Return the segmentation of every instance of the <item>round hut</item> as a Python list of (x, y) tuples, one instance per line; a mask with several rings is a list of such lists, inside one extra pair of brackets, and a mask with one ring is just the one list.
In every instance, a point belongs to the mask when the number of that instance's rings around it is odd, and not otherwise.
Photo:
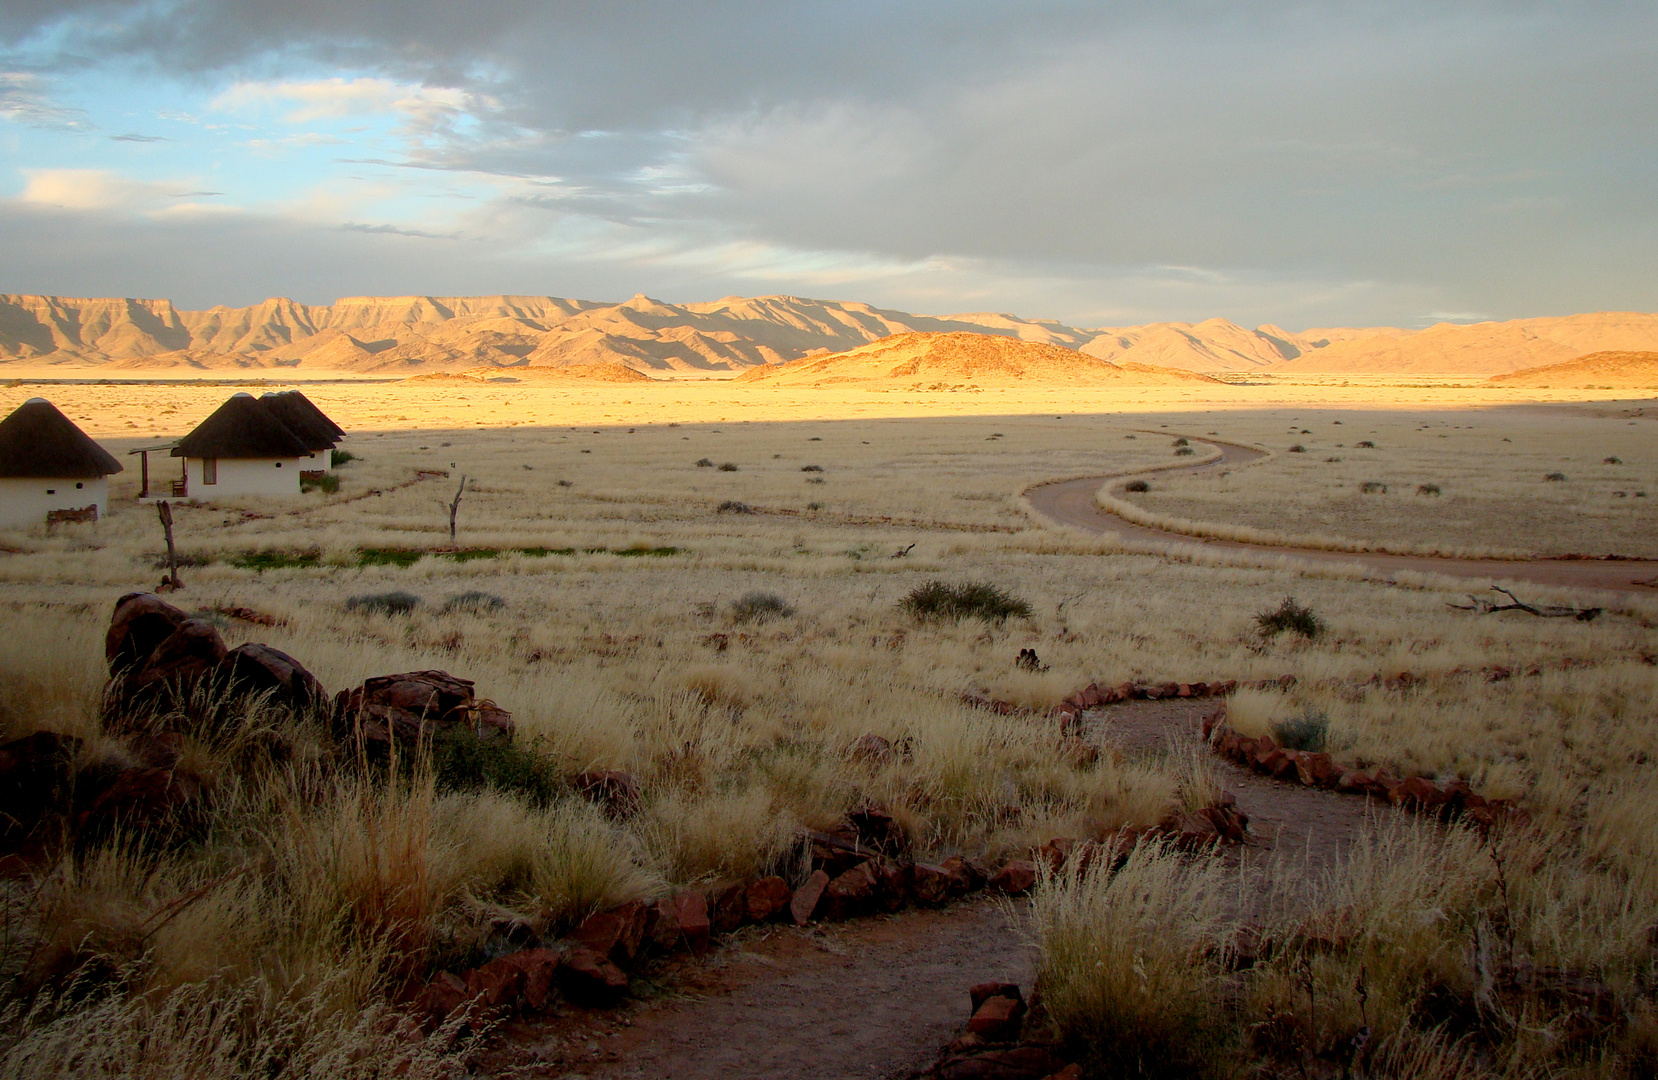
[(16, 527), (63, 521), (96, 521), (107, 513), (107, 476), (122, 471), (123, 466), (47, 400), (37, 397), (28, 400), (0, 422), (0, 527)]

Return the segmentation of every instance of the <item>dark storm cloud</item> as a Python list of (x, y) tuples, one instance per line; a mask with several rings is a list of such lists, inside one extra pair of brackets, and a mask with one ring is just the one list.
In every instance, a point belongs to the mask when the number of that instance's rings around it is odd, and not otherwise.
[[(898, 263), (943, 259), (982, 268), (980, 281), (1052, 280), (1067, 297), (1124, 287), (1129, 278), (1164, 298), (1155, 314), (1202, 317), (1221, 294), (1190, 282), (1226, 282), (1266, 320), (1315, 306), (1314, 293), (1349, 305), (1349, 317), (1412, 321), (1415, 311), (1373, 311), (1353, 299), (1357, 291), (1506, 316), (1658, 304), (1658, 271), (1647, 256), (1658, 230), (1651, 194), (1658, 169), (1658, 10), (1649, 3), (1227, 3), (1196, 0), (1129, 3), (630, 2), (605, 4), (511, 0), (460, 5), (441, 0), (183, 0), (67, 5), (24, 2), (0, 16), (0, 34), (34, 43), (36, 64), (109, 57), (214, 81), (291, 77), (297, 68), (370, 73), (430, 86), (466, 88), (492, 104), (473, 127), (411, 146), (397, 165), (532, 180), (501, 212), (656, 227), (664, 245), (740, 243)], [(732, 287), (713, 273), (670, 279)], [(874, 277), (860, 296), (891, 297)], [(985, 299), (969, 289), (955, 308)]]

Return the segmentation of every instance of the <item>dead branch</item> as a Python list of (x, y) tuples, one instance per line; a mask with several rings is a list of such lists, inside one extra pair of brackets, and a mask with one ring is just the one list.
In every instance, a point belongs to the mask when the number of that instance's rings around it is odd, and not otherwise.
[(178, 572), (173, 529), (173, 520), (170, 503), (163, 500), (157, 503), (158, 516), (164, 532), (168, 567), (168, 573), (162, 584), (170, 591), (175, 591), (183, 588)]
[(895, 552), (892, 557), (894, 559), (907, 557), (916, 545), (914, 542), (906, 547)]
[(1604, 611), (1598, 607), (1585, 608), (1551, 605), (1541, 607), (1525, 603), (1508, 590), (1497, 586), (1490, 586), (1491, 590), (1507, 597), (1512, 602), (1504, 604), (1488, 599), (1469, 594), (1470, 605), (1448, 604), (1452, 609), (1472, 611), (1482, 614), (1489, 614), (1507, 611), (1521, 611), (1537, 617), (1550, 618), (1570, 617), (1583, 622), (1592, 621)]
[(456, 520), (467, 477), (463, 474), (453, 500), (449, 503), (449, 530), (451, 547), (456, 546)]

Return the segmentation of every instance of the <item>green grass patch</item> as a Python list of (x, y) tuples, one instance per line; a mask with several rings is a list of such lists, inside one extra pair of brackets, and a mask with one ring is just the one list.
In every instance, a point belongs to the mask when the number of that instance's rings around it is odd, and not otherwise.
[(287, 551), (256, 551), (233, 556), (229, 560), (232, 566), (259, 571), (296, 568), (313, 568), (320, 564), (321, 554), (316, 551), (295, 552)]

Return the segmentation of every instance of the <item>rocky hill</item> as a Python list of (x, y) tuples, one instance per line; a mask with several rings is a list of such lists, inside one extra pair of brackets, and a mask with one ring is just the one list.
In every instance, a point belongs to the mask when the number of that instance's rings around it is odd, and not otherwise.
[(1601, 351), (1560, 363), (1550, 364), (1492, 377), (1490, 383), (1529, 387), (1569, 389), (1594, 388), (1658, 388), (1658, 351)]
[(838, 384), (869, 384), (920, 390), (940, 390), (1002, 385), (1027, 385), (1049, 383), (1060, 385), (1159, 385), (1205, 383), (1220, 385), (1216, 379), (1198, 373), (1134, 363), (1115, 364), (1060, 346), (967, 332), (912, 332), (895, 335), (843, 353), (801, 359), (784, 365), (756, 368), (739, 375), (737, 381), (776, 386), (824, 386)]

